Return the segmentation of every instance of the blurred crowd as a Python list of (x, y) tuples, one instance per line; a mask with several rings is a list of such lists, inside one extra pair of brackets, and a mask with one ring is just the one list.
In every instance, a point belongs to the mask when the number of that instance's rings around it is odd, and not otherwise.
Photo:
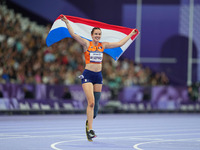
[[(37, 25), (37, 23), (31, 21), (27, 18), (18, 13), (16, 13), (12, 10), (7, 9), (5, 5), (1, 5), (0, 8), (0, 77), (0, 83), (4, 83), (8, 82), (15, 83), (29, 83), (38, 84), (42, 83), (47, 84), (64, 84), (69, 85), (82, 83), (78, 77), (84, 71), (84, 60), (82, 48), (74, 39), (67, 38), (47, 48), (45, 41), (51, 25), (43, 26)], [(164, 72), (158, 73), (159, 72), (154, 72), (149, 68), (127, 59), (120, 60), (116, 62), (110, 57), (105, 54), (103, 62), (103, 79), (104, 85), (108, 85), (110, 88), (117, 89), (124, 86), (141, 85), (165, 85), (169, 84), (169, 80)]]

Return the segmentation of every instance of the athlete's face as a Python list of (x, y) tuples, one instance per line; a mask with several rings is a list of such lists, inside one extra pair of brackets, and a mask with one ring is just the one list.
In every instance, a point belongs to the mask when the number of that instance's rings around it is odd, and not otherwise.
[(95, 29), (92, 35), (91, 34), (93, 41), (98, 42), (101, 38), (101, 30), (97, 29)]

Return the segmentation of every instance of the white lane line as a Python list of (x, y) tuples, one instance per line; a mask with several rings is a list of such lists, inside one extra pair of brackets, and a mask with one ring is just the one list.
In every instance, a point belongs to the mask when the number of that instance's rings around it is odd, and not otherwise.
[(129, 130), (130, 131), (124, 132), (115, 132), (111, 133), (110, 131), (110, 133), (106, 132), (107, 133), (102, 133), (103, 135), (110, 134), (127, 134), (131, 133), (135, 134), (136, 133), (158, 133), (165, 132), (163, 133), (170, 132), (184, 132), (182, 131), (187, 132), (196, 131), (200, 131), (200, 129), (192, 129), (184, 130), (180, 129), (182, 130), (177, 129), (175, 130), (159, 130), (151, 131), (153, 130), (148, 131), (150, 130), (146, 131), (133, 131), (133, 132)]
[(34, 136), (28, 135), (24, 136), (12, 137), (5, 137), (1, 138), (0, 136), (0, 140), (16, 139), (31, 138), (47, 138), (62, 137), (71, 137), (76, 138), (81, 136), (79, 136), (66, 134), (63, 134), (59, 135), (53, 135), (39, 136)]
[(180, 142), (185, 141), (197, 141), (200, 139), (179, 139), (175, 140), (164, 140), (156, 141), (144, 142), (133, 145), (133, 148), (137, 150), (144, 150), (141, 148), (139, 148), (139, 146), (147, 144), (155, 143), (166, 142), (175, 142), (182, 141)]
[(137, 137), (161, 137), (174, 136), (188, 135), (200, 135), (200, 133), (182, 133), (178, 134), (168, 134), (158, 135), (154, 135), (140, 136), (134, 136)]
[[(123, 138), (129, 137), (127, 138), (135, 138), (150, 137), (160, 137), (173, 136), (188, 135), (200, 135), (200, 133), (196, 133), (198, 132), (194, 133), (187, 133), (171, 134), (161, 134), (157, 135), (156, 133), (156, 135), (152, 135), (138, 136), (127, 136)], [(86, 134), (70, 134), (72, 135), (66, 134), (62, 134), (60, 135), (54, 135), (38, 136), (33, 136), (29, 135), (31, 136), (21, 137), (12, 137), (0, 138), (0, 139), (4, 140), (2, 139), (8, 139), (23, 138), (35, 138), (48, 137), (63, 136), (82, 136)], [(116, 132), (116, 134), (120, 134), (123, 132)], [(107, 135), (107, 133), (104, 134), (104, 133), (98, 135)], [(113, 135), (113, 134), (112, 132), (108, 133)]]
[(21, 136), (30, 136), (28, 135), (18, 135), (14, 134), (16, 135), (10, 134), (0, 134), (0, 138), (2, 136), (14, 137), (13, 136), (15, 137), (18, 136), (16, 137)]
[(82, 129), (79, 127), (72, 127), (68, 128), (62, 127), (55, 127), (57, 126), (50, 128), (44, 128), (46, 127), (43, 128), (39, 127), (41, 128), (36, 128), (31, 126), (27, 126), (23, 127), (20, 126), (20, 128), (16, 128), (16, 126), (12, 128), (2, 129), (0, 129), (0, 131), (17, 131), (32, 130), (55, 130), (55, 128), (58, 130), (68, 130), (66, 129), (70, 130), (77, 129)]
[[(86, 134), (73, 134), (69, 135), (69, 131), (68, 134), (54, 135), (49, 135), (43, 136), (37, 135), (39, 136), (35, 135), (37, 136), (26, 135), (26, 136), (21, 135), (18, 137), (1, 137), (0, 139), (8, 139), (23, 138), (27, 138), (48, 137), (63, 136), (82, 136)], [(157, 135), (157, 134), (152, 135), (151, 133), (151, 135), (137, 136), (127, 136), (125, 137), (135, 138), (150, 137), (160, 137), (173, 136), (188, 135), (200, 135), (200, 133), (198, 132), (194, 132), (196, 133), (185, 133), (169, 134), (161, 134)], [(120, 134), (125, 133), (123, 134), (132, 133), (146, 133), (144, 132), (132, 132), (128, 131), (130, 132), (115, 132), (115, 134)], [(107, 135), (112, 134), (113, 136), (113, 132), (108, 132), (110, 133), (103, 133), (98, 135)], [(149, 132), (148, 130), (148, 133), (158, 132), (156, 131), (151, 131)], [(165, 130), (164, 132), (170, 132), (169, 130)], [(41, 134), (45, 132), (35, 132), (37, 133), (41, 133)], [(28, 132), (29, 134), (32, 133), (36, 133), (34, 132)], [(188, 132), (192, 130), (192, 129), (191, 130), (187, 130)], [(13, 135), (14, 135), (14, 133), (10, 134)], [(184, 130), (180, 130), (178, 131), (182, 131)], [(195, 130), (193, 130), (193, 131), (197, 131)], [(49, 133), (51, 132), (46, 132)], [(4, 133), (3, 135), (5, 135)], [(6, 135), (8, 135), (7, 133)], [(63, 131), (62, 132), (63, 134)]]
[[(87, 141), (87, 140), (85, 137), (84, 139), (70, 140), (57, 142), (52, 144), (51, 145), (50, 147), (55, 150), (64, 150), (56, 147), (56, 146), (63, 143), (67, 143), (81, 141)], [(123, 139), (127, 140), (127, 137), (108, 137), (104, 138), (98, 138), (98, 140), (112, 140), (119, 139)]]
[[(136, 144), (132, 147), (135, 148), (137, 150), (144, 150), (142, 149), (137, 146), (144, 144), (160, 142), (175, 141), (184, 141), (195, 140), (195, 141), (199, 140), (199, 138), (197, 139), (186, 139), (170, 140), (162, 140), (154, 139), (152, 140), (156, 140), (158, 141), (145, 142)], [(88, 139), (76, 139), (78, 140), (73, 140), (61, 141), (51, 144), (50, 147), (55, 150), (64, 150), (56, 147), (58, 146), (57, 145), (65, 143), (67, 143), (81, 141), (85, 141)], [(98, 140), (109, 140), (122, 139), (126, 139), (127, 141), (127, 137), (111, 137), (107, 138), (98, 138)], [(144, 139), (142, 140), (146, 140), (148, 139)], [(137, 139), (136, 137), (135, 139)], [(141, 139), (140, 137), (139, 139)]]
[[(19, 124), (20, 125), (13, 125), (8, 127), (8, 125), (0, 126), (0, 130), (23, 130), (27, 128), (30, 129), (30, 128), (33, 129), (39, 129), (37, 130), (42, 129), (42, 130), (51, 129), (55, 129), (55, 127), (59, 129), (76, 129), (81, 127), (79, 126), (70, 125), (65, 127), (61, 126), (57, 126), (57, 125), (51, 127), (47, 127), (47, 129), (44, 125), (44, 127), (38, 126), (36, 126), (32, 124), (23, 125)], [(146, 126), (135, 127), (131, 126), (126, 126), (127, 129), (136, 129), (140, 130), (147, 129), (151, 130), (152, 129), (166, 129), (173, 128), (177, 125), (175, 124), (174, 126), (170, 126), (166, 128), (165, 128), (158, 126), (150, 126), (152, 127)], [(101, 125), (101, 127), (97, 127), (97, 128), (102, 129), (111, 128), (112, 130), (113, 126), (114, 125)], [(196, 125), (196, 126), (190, 124), (186, 124), (183, 126), (182, 127), (186, 126), (184, 127), (190, 126), (192, 128), (196, 128), (200, 127)], [(121, 126), (115, 126), (116, 129), (121, 128)], [(71, 126), (70, 128), (68, 127)], [(97, 122), (96, 124), (98, 124)], [(49, 124), (48, 126), (50, 126)]]
[[(124, 128), (118, 127), (112, 128), (114, 127), (110, 128), (106, 127), (107, 128), (101, 128), (97, 127), (94, 129), (99, 130), (110, 130), (108, 131), (113, 130), (135, 130), (140, 131), (140, 130), (142, 131), (147, 130), (145, 131), (154, 130), (159, 130), (163, 131), (170, 130), (181, 130), (185, 131), (190, 130), (200, 130), (199, 127), (194, 128), (190, 129), (192, 128), (173, 128), (175, 127), (171, 128), (126, 128), (128, 127)], [(13, 129), (1, 130), (0, 128), (0, 131), (4, 132), (7, 131), (19, 131), (34, 130), (32, 131), (37, 130), (37, 131), (40, 130), (44, 130), (42, 131), (49, 130), (56, 130), (54, 129), (59, 130), (75, 130), (79, 131), (83, 129), (79, 127), (70, 128), (72, 127), (68, 128), (61, 128), (57, 127), (51, 128), (29, 128), (31, 127), (27, 128), (27, 127), (25, 128), (19, 129), (17, 128)]]
[(66, 141), (62, 141), (51, 144), (51, 146), (50, 147), (55, 150), (63, 150), (58, 148), (57, 149), (56, 145), (64, 143), (74, 142), (81, 141), (85, 141), (87, 139), (78, 139), (76, 140), (72, 140)]
[[(45, 135), (39, 136), (30, 136), (32, 135), (28, 136), (30, 135), (15, 137), (8, 137), (0, 138), (1, 140), (8, 139), (13, 139), (28, 138), (47, 138), (62, 137), (80, 137), (80, 134), (76, 134), (70, 135), (72, 134), (68, 135), (70, 134), (61, 134), (59, 135), (49, 135), (43, 136)], [(172, 134), (156, 135), (140, 136), (126, 136), (120, 137), (125, 139), (127, 138), (132, 139), (136, 139), (140, 138), (141, 140), (141, 138), (160, 137), (174, 136), (187, 135), (200, 135), (200, 133), (189, 133), (185, 134), (184, 133), (180, 134)], [(113, 139), (113, 137), (106, 137), (105, 139), (111, 139), (109, 138)], [(81, 134), (81, 136), (83, 136), (86, 134)], [(103, 139), (105, 138), (97, 138), (99, 139)]]
[[(150, 130), (150, 131), (148, 130), (146, 131), (143, 130), (143, 131), (132, 131), (127, 129), (120, 129), (120, 131), (122, 131), (122, 132), (105, 132), (106, 131), (109, 130), (109, 131), (116, 131), (116, 130), (119, 131), (119, 129), (105, 129), (104, 132), (101, 134), (106, 135), (106, 134), (130, 134), (133, 133), (133, 134), (136, 134), (136, 133), (160, 133), (160, 132), (165, 132), (166, 133), (166, 132), (191, 132), (191, 131), (200, 131), (200, 129), (173, 129), (173, 130)], [(74, 132), (82, 132), (83, 131), (83, 129), (79, 129), (79, 130), (71, 130), (71, 129), (69, 129), (67, 130), (65, 129), (65, 130), (61, 130), (62, 131), (54, 130), (53, 131), (51, 130), (51, 131), (8, 132), (8, 133), (6, 133), (8, 135), (8, 134), (19, 134), (20, 133), (20, 134), (36, 134), (36, 133), (39, 133), (42, 134), (42, 133), (60, 133), (61, 132), (61, 133), (74, 133)], [(98, 128), (96, 129), (97, 132), (98, 130), (101, 131), (101, 130), (99, 130)], [(123, 130), (127, 131), (127, 132), (123, 132)], [(4, 133), (2, 133), (0, 135), (4, 134)], [(81, 133), (80, 135), (82, 135)], [(132, 129), (135, 130), (135, 129)], [(54, 128), (55, 129), (55, 128)], [(128, 130), (128, 131), (127, 130)]]

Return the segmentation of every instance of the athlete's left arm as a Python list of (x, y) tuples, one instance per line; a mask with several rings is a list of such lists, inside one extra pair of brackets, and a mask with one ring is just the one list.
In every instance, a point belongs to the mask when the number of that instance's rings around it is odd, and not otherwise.
[(125, 37), (125, 38), (118, 42), (111, 42), (113, 43), (107, 42), (102, 42), (104, 49), (107, 49), (119, 47), (123, 46), (131, 37), (137, 33), (137, 30), (135, 29), (133, 29), (131, 33)]

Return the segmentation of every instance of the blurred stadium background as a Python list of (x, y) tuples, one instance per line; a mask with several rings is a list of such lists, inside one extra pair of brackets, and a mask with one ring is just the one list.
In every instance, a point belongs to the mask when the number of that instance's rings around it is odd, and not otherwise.
[(85, 1), (75, 0), (46, 0), (1, 0), (0, 5), (0, 114), (43, 114), (56, 113), (60, 114), (65, 113), (85, 113), (86, 101), (79, 79), (77, 78), (82, 72), (84, 68), (84, 62), (82, 52), (82, 48), (77, 42), (72, 39), (65, 39), (49, 47), (45, 44), (46, 37), (54, 20), (61, 14), (69, 15), (91, 19), (111, 24), (140, 29), (141, 34), (137, 39), (121, 57), (119, 61), (115, 62), (111, 57), (105, 55), (103, 65), (103, 71), (104, 85), (101, 100), (100, 113), (161, 112), (199, 112), (200, 108), (200, 64), (200, 0), (100, 0), (89, 0)]

